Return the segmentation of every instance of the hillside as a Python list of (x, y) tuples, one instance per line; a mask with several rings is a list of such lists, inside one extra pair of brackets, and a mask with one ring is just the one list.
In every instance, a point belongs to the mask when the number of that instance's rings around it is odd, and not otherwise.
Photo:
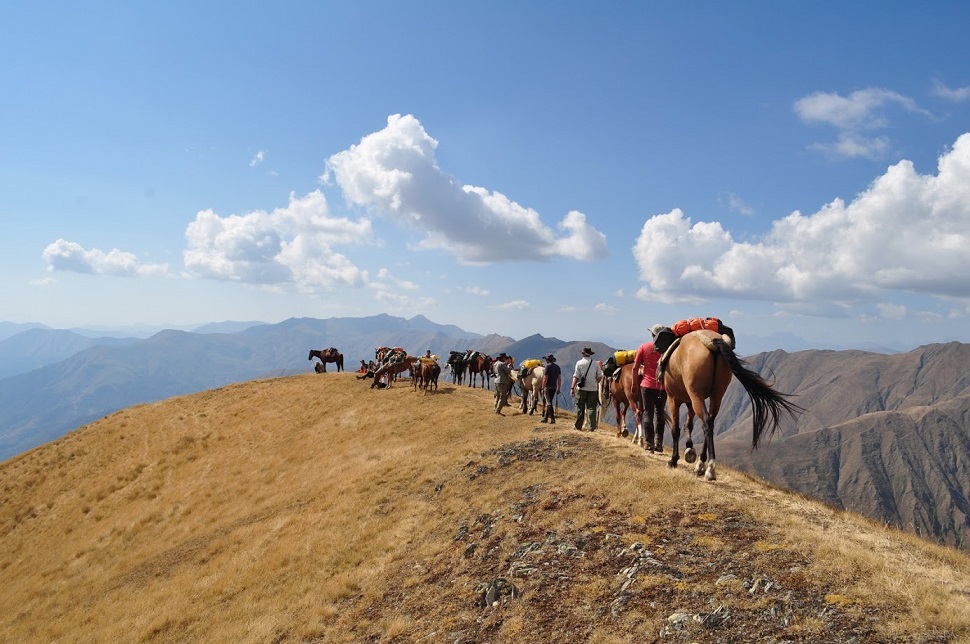
[(959, 343), (925, 345), (907, 353), (887, 355), (856, 351), (809, 351), (790, 354), (780, 351), (751, 357), (750, 366), (772, 378), (778, 390), (795, 393), (794, 401), (806, 410), (794, 420), (786, 417), (776, 438), (753, 453), (750, 449), (750, 404), (735, 382), (728, 391), (718, 423), (718, 455), (752, 475), (762, 477), (779, 486), (817, 498), (835, 506), (965, 549), (970, 549), (970, 374), (965, 366), (970, 362), (970, 345)]
[[(438, 325), (421, 316), (407, 319), (384, 315), (361, 318), (293, 318), (277, 324), (248, 327), (236, 333), (194, 333), (169, 329), (142, 340), (92, 346), (73, 354), (65, 354), (28, 372), (0, 379), (0, 461), (51, 440), (83, 424), (131, 405), (204, 390), (251, 379), (313, 371), (307, 357), (310, 349), (335, 346), (345, 353), (345, 367), (353, 371), (359, 360), (373, 358), (375, 346), (403, 346), (414, 352), (432, 351), (446, 355), (449, 349), (476, 348), (485, 352), (510, 344), (514, 340), (498, 335), (483, 336), (465, 332), (451, 325)], [(2, 344), (38, 356), (52, 354), (49, 348), (64, 332), (34, 328), (9, 339)]]
[(613, 435), (611, 430), (577, 433), (566, 418), (552, 427), (515, 411), (503, 418), (490, 414), (490, 393), (442, 383), (438, 393), (422, 397), (403, 382), (388, 390), (373, 389), (350, 374), (329, 373), (251, 381), (125, 409), (0, 465), (3, 487), (0, 505), (0, 631), (8, 642), (412, 642), (641, 642), (646, 641), (941, 642), (970, 640), (970, 557), (757, 482), (720, 460), (719, 482), (708, 484)]

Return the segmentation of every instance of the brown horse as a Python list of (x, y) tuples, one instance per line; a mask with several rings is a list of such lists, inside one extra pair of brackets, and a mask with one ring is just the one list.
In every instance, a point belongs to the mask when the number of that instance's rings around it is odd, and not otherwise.
[(436, 361), (430, 359), (422, 358), (415, 365), (413, 375), (413, 386), (414, 392), (421, 388), (426, 396), (428, 393), (437, 389), (437, 378), (440, 373), (440, 367)]
[(415, 366), (419, 359), (417, 357), (407, 356), (403, 360), (384, 363), (377, 370), (374, 375), (374, 381), (371, 385), (371, 389), (375, 387), (387, 376), (386, 388), (390, 388), (392, 382), (395, 376), (405, 371), (409, 370), (413, 373), (416, 367)]
[(641, 420), (642, 416), (639, 406), (639, 385), (633, 371), (633, 363), (629, 363), (619, 368), (611, 377), (603, 379), (600, 383), (600, 419), (602, 420), (608, 402), (612, 402), (615, 413), (617, 426), (617, 437), (625, 437), (629, 435), (626, 425), (626, 415), (628, 410), (632, 408), (636, 428), (633, 440), (635, 444), (645, 447), (644, 434)]
[(325, 350), (310, 350), (308, 360), (311, 360), (315, 357), (319, 359), (323, 369), (315, 367), (315, 370), (319, 373), (326, 373), (326, 363), (331, 362), (335, 363), (338, 372), (343, 371), (343, 354), (338, 351), (334, 348), (330, 348)]
[[(727, 337), (713, 331), (701, 330), (684, 335), (670, 357), (665, 369), (664, 384), (667, 392), (672, 431), (673, 453), (668, 466), (676, 468), (679, 458), (679, 408), (685, 403), (688, 407), (688, 419), (685, 429), (687, 433), (687, 449), (692, 450), (691, 434), (693, 417), (699, 418), (703, 426), (704, 440), (700, 459), (694, 472), (710, 481), (716, 481), (714, 438), (714, 423), (724, 394), (734, 376), (748, 393), (753, 409), (752, 449), (757, 447), (763, 433), (767, 429), (770, 437), (777, 428), (781, 411), (794, 416), (803, 409), (788, 400), (791, 395), (777, 392), (757, 373), (747, 368), (742, 360), (735, 354)], [(710, 399), (709, 408), (704, 402)]]
[(490, 382), (489, 377), (491, 370), (493, 360), (490, 356), (478, 353), (466, 363), (469, 379), (468, 386), (475, 388), (477, 380), (477, 376), (481, 375), (482, 387), (490, 389)]

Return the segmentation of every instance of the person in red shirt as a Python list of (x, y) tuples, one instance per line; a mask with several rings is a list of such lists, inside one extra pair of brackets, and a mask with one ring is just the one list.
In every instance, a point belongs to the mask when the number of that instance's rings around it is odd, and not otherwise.
[(651, 327), (652, 340), (644, 343), (639, 347), (635, 355), (633, 370), (635, 374), (641, 374), (639, 382), (640, 404), (642, 419), (648, 450), (652, 452), (663, 452), (663, 435), (665, 424), (665, 417), (664, 410), (667, 399), (667, 395), (662, 383), (658, 382), (656, 372), (661, 355), (654, 345), (656, 334), (662, 329), (664, 325), (656, 324)]

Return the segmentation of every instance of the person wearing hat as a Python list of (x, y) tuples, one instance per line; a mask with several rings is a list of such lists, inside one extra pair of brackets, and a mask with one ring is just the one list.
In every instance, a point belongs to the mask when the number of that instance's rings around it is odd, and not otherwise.
[(542, 382), (542, 386), (545, 398), (545, 409), (541, 422), (544, 423), (548, 422), (554, 424), (556, 421), (554, 404), (556, 399), (556, 395), (561, 392), (562, 378), (562, 372), (560, 367), (556, 363), (556, 359), (554, 355), (550, 354), (545, 357), (546, 364)]
[(643, 343), (637, 350), (633, 364), (633, 373), (640, 376), (638, 380), (639, 386), (640, 406), (647, 449), (651, 452), (663, 452), (663, 436), (665, 425), (665, 415), (664, 410), (667, 399), (667, 395), (662, 383), (657, 379), (657, 369), (661, 356), (655, 345), (656, 336), (665, 326), (656, 323), (650, 329), (653, 340)]
[(493, 367), (495, 378), (496, 393), (495, 398), (495, 408), (494, 413), (498, 415), (504, 415), (501, 410), (508, 405), (508, 397), (513, 381), (511, 369), (509, 362), (509, 357), (504, 351), (497, 356)]
[(570, 394), (576, 401), (577, 414), (575, 428), (582, 431), (584, 420), (588, 418), (589, 431), (595, 431), (597, 427), (596, 411), (598, 404), (598, 386), (603, 377), (603, 372), (600, 364), (592, 359), (594, 353), (590, 346), (582, 349), (582, 358), (576, 363), (572, 379)]

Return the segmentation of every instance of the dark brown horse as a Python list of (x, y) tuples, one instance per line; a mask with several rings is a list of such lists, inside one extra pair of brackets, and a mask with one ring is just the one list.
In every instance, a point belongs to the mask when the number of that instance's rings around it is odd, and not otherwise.
[(490, 389), (490, 382), (489, 378), (493, 361), (490, 356), (476, 352), (466, 363), (466, 367), (469, 375), (469, 386), (474, 388), (476, 386), (477, 378), (480, 374), (482, 383), (482, 388), (486, 388)]
[[(700, 419), (704, 433), (704, 441), (700, 459), (694, 472), (710, 481), (716, 480), (714, 438), (714, 424), (724, 394), (734, 376), (748, 393), (752, 408), (752, 447), (756, 449), (765, 429), (770, 437), (778, 427), (780, 413), (785, 412), (794, 416), (803, 409), (788, 400), (791, 395), (777, 392), (757, 373), (747, 368), (744, 363), (734, 352), (726, 337), (713, 331), (700, 330), (684, 335), (670, 357), (665, 369), (664, 384), (667, 392), (672, 431), (673, 453), (668, 466), (676, 468), (679, 458), (679, 408), (685, 403), (688, 408), (688, 421), (686, 425), (688, 451), (692, 449), (691, 436), (693, 417)], [(704, 405), (709, 398), (710, 406)]]
[(460, 384), (463, 382), (464, 374), (464, 363), (465, 353), (461, 351), (451, 351), (448, 359), (446, 363), (452, 371), (452, 384)]
[(319, 359), (323, 369), (315, 369), (321, 373), (326, 373), (326, 363), (331, 362), (335, 363), (338, 372), (343, 371), (343, 354), (333, 347), (323, 350), (310, 350), (308, 360), (311, 360), (315, 357)]

